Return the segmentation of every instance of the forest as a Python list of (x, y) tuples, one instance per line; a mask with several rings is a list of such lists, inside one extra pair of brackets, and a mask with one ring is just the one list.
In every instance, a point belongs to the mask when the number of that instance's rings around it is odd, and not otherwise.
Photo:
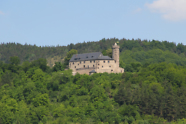
[(96, 42), (96, 41), (73, 44), (72, 43), (67, 46), (42, 46), (44, 47), (33, 45), (29, 45), (27, 44), (23, 45), (18, 43), (14, 43), (0, 44), (0, 61), (7, 63), (9, 62), (9, 58), (12, 56), (18, 56), (20, 59), (21, 63), (25, 61), (29, 61), (30, 62), (34, 60), (36, 60), (40, 58), (44, 58), (48, 60), (47, 61), (48, 66), (52, 67), (55, 63), (56, 62), (63, 62), (68, 52), (72, 49), (78, 50), (78, 54), (79, 53), (100, 52), (109, 51), (111, 50), (112, 46), (115, 42), (119, 41), (118, 45), (120, 46), (120, 54), (121, 54), (120, 58), (125, 64), (130, 65), (130, 63), (134, 62), (138, 62), (143, 64), (146, 63), (157, 63), (162, 62), (173, 63), (184, 66), (186, 65), (186, 61), (185, 57), (186, 53), (186, 46), (180, 43), (176, 45), (175, 43), (166, 41), (162, 41), (162, 42), (155, 40), (150, 41), (137, 39), (131, 39), (133, 40), (125, 39), (119, 39), (115, 38), (107, 39), (103, 38), (102, 40)]
[[(112, 39), (103, 39), (98, 42), (92, 42), (73, 44), (67, 46), (45, 47), (40, 47), (28, 45), (24, 45), (12, 43), (0, 45), (0, 124), (182, 124), (186, 123), (186, 61), (185, 57), (186, 53), (186, 46), (165, 41), (141, 41), (140, 39), (134, 40), (128, 40), (124, 39), (120, 40), (114, 38)], [(83, 75), (77, 74), (73, 77), (71, 70), (66, 69), (68, 66), (68, 61), (74, 52), (83, 53), (96, 51), (100, 51), (105, 55), (111, 56), (111, 47), (113, 43), (118, 41), (120, 46), (120, 66), (125, 68), (125, 73), (114, 74), (102, 73), (96, 73), (92, 75)], [(49, 67), (47, 58), (59, 56), (65, 61), (55, 63), (54, 67)]]

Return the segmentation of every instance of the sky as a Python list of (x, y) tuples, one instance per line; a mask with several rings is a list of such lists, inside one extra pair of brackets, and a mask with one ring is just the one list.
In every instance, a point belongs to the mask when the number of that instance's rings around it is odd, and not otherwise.
[(40, 46), (65, 46), (71, 43), (75, 44), (78, 43), (93, 41), (98, 41), (104, 38), (106, 39), (110, 38), (129, 39), (153, 40), (166, 41), (177, 43), (182, 43), (186, 46), (186, 38), (185, 40), (186, 32), (186, 0), (67, 0), (0, 0), (0, 43), (8, 43), (13, 42), (23, 44), (28, 44)]

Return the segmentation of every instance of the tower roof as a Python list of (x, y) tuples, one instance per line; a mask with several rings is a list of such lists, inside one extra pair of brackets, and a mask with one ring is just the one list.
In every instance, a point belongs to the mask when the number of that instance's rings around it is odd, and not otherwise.
[(111, 47), (113, 48), (119, 48), (117, 49), (121, 48), (116, 44), (118, 43), (113, 43), (115, 44)]

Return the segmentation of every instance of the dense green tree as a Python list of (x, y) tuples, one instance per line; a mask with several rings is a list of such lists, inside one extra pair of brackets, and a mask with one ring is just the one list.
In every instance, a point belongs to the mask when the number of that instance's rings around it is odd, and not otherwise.
[(110, 56), (108, 57), (112, 58), (112, 49), (110, 48), (106, 50), (101, 51), (103, 52), (101, 53), (105, 56)]
[(30, 65), (30, 67), (38, 67), (44, 71), (45, 71), (45, 72), (49, 70), (49, 66), (48, 68), (46, 59), (40, 58), (40, 59), (32, 61)]
[(71, 49), (67, 54), (66, 58), (65, 56), (64, 64), (67, 65), (69, 64), (69, 61), (73, 55), (78, 53), (77, 50), (73, 49)]
[(52, 69), (52, 70), (57, 72), (58, 71), (64, 71), (65, 67), (65, 65), (59, 62), (55, 62), (55, 64), (53, 68)]
[[(76, 74), (74, 77), (71, 70), (64, 70), (64, 63), (57, 62), (55, 66), (51, 69), (47, 66), (47, 62), (45, 58), (62, 54), (60, 58), (68, 57), (68, 62), (72, 55), (78, 52), (70, 49), (77, 49), (79, 53), (102, 51), (105, 51), (106, 55), (113, 43), (119, 40), (115, 38), (113, 39), (103, 39), (98, 42), (89, 42), (85, 43), (71, 44), (65, 47), (41, 47), (17, 44), (6, 44), (0, 45), (0, 53), (1, 59), (5, 62), (0, 61), (0, 123), (14, 123), (18, 124), (27, 123), (32, 123), (36, 124), (41, 123), (96, 123), (113, 123), (118, 124), (122, 123), (135, 124), (149, 124), (153, 123), (164, 124), (168, 124), (185, 123), (186, 109), (186, 90), (185, 92), (186, 82), (185, 77), (186, 71), (185, 46), (182, 44), (177, 45), (166, 41), (160, 42), (155, 40), (151, 41), (141, 41), (140, 39), (132, 40), (121, 39), (119, 43), (120, 47), (120, 67), (125, 67), (125, 73), (121, 74), (110, 73), (96, 73), (92, 75), (84, 75)], [(22, 52), (20, 54), (19, 50), (33, 52)], [(10, 60), (8, 60), (10, 56), (15, 56)], [(22, 64), (19, 64), (19, 57)], [(11, 49), (16, 48), (17, 50)], [(39, 59), (41, 57), (44, 59)]]
[(27, 72), (30, 67), (30, 62), (28, 61), (26, 61), (22, 63), (22, 67), (25, 72)]
[[(115, 42), (119, 41), (118, 45), (120, 46), (121, 59), (125, 64), (129, 64), (132, 62), (140, 62), (142, 65), (147, 62), (151, 63), (162, 62), (175, 63), (178, 65), (185, 65), (185, 61), (186, 61), (184, 57), (186, 54), (185, 46), (182, 44), (178, 44), (176, 47), (176, 44), (171, 42), (163, 41), (162, 42), (155, 40), (150, 41), (137, 39), (128, 40), (123, 38), (123, 39), (118, 40), (120, 39), (115, 38), (107, 39), (103, 38), (103, 39), (97, 42), (92, 42), (72, 44), (66, 46), (46, 47), (48, 46), (43, 47), (39, 47), (25, 44), (25, 45), (18, 44), (14, 43), (1, 44), (0, 47), (0, 60), (6, 62), (4, 63), (9, 63), (9, 58), (13, 56), (15, 57), (16, 56), (20, 58), (20, 62), (27, 61), (32, 62), (30, 61), (36, 60), (40, 58), (45, 58), (48, 62), (53, 60), (53, 64), (51, 62), (50, 65), (51, 65), (56, 64), (54, 63), (62, 60), (60, 59), (66, 59), (66, 65), (68, 65), (68, 62), (71, 57), (67, 55), (72, 49), (76, 49), (79, 53), (83, 53), (94, 52), (103, 51), (104, 55), (107, 55), (111, 57), (112, 53), (110, 48)], [(56, 61), (56, 57), (58, 58)], [(182, 61), (177, 61), (180, 60)]]
[(15, 114), (18, 110), (18, 108), (17, 101), (15, 99), (8, 97), (10, 96), (5, 95), (1, 100), (0, 105), (0, 122), (4, 124), (6, 124), (13, 123), (13, 122), (15, 118)]
[(12, 65), (16, 65), (20, 64), (20, 60), (18, 56), (12, 56), (14, 57), (10, 57), (10, 62)]

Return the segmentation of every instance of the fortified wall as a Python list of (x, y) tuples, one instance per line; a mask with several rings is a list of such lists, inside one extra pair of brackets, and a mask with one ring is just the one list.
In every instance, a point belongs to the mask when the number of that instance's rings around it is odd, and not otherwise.
[(103, 72), (112, 73), (124, 73), (124, 69), (119, 67), (119, 46), (115, 43), (112, 47), (112, 58), (111, 58), (107, 56), (102, 56), (104, 55), (100, 52), (88, 53), (81, 54), (77, 54), (73, 55), (69, 62), (69, 68), (72, 69), (74, 76), (76, 73), (83, 74), (87, 74), (91, 75), (93, 73), (105, 73)]

